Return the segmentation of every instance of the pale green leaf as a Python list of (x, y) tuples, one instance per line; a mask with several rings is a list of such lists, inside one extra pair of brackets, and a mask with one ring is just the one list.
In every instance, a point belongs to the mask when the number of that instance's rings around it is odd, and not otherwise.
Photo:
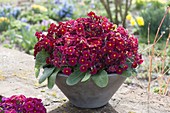
[(126, 77), (130, 77), (132, 75), (132, 71), (126, 70), (124, 71), (123, 72), (121, 75)]
[(56, 68), (58, 69), (55, 69), (53, 73), (52, 72), (51, 76), (48, 77), (48, 88), (51, 89), (52, 89), (55, 83), (56, 79), (56, 77), (58, 73), (60, 70), (60, 68)]
[(84, 82), (90, 79), (91, 75), (89, 71), (87, 72), (86, 73), (84, 77), (81, 81), (82, 82)]
[(36, 56), (35, 67), (35, 76), (38, 77), (40, 70), (40, 68), (46, 64), (46, 58), (50, 55), (44, 50), (40, 51), (39, 54), (38, 52)]
[(35, 67), (34, 69), (36, 78), (37, 78), (40, 72), (40, 68), (39, 67)]
[(53, 72), (55, 68), (56, 67), (52, 67), (50, 68), (44, 68), (44, 71), (42, 76), (40, 77), (39, 82), (40, 83), (44, 82)]
[(108, 83), (108, 75), (106, 71), (104, 70), (102, 71), (101, 71), (98, 73), (94, 75), (92, 75), (92, 79), (96, 85), (102, 88), (102, 87), (106, 87)]
[(70, 85), (71, 86), (76, 84), (83, 78), (85, 73), (80, 72), (79, 68), (78, 70), (76, 70), (68, 77), (66, 81), (67, 85)]

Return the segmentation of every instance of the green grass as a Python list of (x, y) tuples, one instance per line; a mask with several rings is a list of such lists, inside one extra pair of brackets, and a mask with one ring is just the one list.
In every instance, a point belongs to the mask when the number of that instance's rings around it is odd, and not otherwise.
[[(19, 1), (23, 1), (21, 0), (0, 0), (0, 4), (13, 3), (18, 3)], [(40, 0), (42, 1), (36, 0), (34, 0), (34, 3), (41, 2), (41, 3), (47, 1), (45, 0)], [(31, 0), (27, 0), (27, 2), (31, 2)]]
[(9, 0), (0, 0), (0, 3), (8, 3), (12, 2), (12, 3), (20, 1), (18, 0), (11, 0), (13, 1)]

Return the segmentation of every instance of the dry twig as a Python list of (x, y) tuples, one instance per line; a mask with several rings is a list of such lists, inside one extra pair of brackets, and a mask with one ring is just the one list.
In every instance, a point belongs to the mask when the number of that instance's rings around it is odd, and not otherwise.
[(154, 51), (155, 43), (156, 45), (158, 38), (157, 40), (159, 32), (162, 25), (164, 21), (164, 20), (168, 13), (170, 9), (170, 7), (167, 7), (167, 9), (161, 21), (161, 23), (160, 23), (155, 36), (153, 44), (150, 58), (149, 66), (148, 79), (149, 77), (148, 88), (149, 93), (150, 91), (151, 78), (152, 74), (152, 64), (154, 55)]

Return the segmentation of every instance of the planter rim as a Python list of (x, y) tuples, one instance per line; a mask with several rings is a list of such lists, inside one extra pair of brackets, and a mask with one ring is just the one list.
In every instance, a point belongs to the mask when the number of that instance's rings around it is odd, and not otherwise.
[[(127, 77), (120, 74), (121, 75), (117, 74), (109, 74), (107, 75), (111, 77), (115, 76), (119, 76), (127, 78)], [(59, 73), (58, 76), (60, 76), (68, 78), (69, 76), (62, 73)]]

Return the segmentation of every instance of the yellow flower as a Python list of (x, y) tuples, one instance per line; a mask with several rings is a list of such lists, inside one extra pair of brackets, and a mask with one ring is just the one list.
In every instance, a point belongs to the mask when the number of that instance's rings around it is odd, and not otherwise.
[(137, 17), (136, 20), (139, 26), (144, 26), (144, 19), (141, 17)]
[(5, 17), (0, 17), (0, 23), (5, 22), (9, 23), (9, 19)]
[(30, 6), (32, 7), (31, 8), (35, 9), (38, 8), (38, 5), (34, 4)]
[(136, 23), (135, 19), (132, 18), (130, 21), (130, 22), (133, 27)]
[(126, 19), (130, 21), (132, 18), (131, 14), (128, 14), (126, 17)]
[(48, 9), (42, 6), (40, 7), (40, 11), (46, 12), (47, 10)]
[(32, 9), (37, 9), (43, 12), (46, 12), (47, 10), (47, 8), (43, 6), (34, 4), (34, 5), (31, 6)]

